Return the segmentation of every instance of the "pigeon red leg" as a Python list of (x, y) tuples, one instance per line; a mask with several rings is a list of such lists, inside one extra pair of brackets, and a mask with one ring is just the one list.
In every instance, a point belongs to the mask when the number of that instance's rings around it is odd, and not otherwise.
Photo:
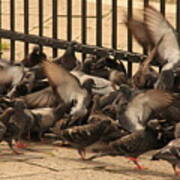
[[(176, 176), (180, 176), (180, 170), (177, 166), (176, 168), (176, 165), (173, 165), (173, 169)], [(177, 171), (177, 169), (178, 169), (178, 170)]]
[(146, 169), (144, 168), (146, 167), (141, 166), (138, 161), (140, 161), (136, 158), (132, 157), (128, 157), (129, 160), (134, 161), (132, 162), (136, 165), (137, 169), (142, 170)]
[(27, 148), (28, 145), (20, 141), (19, 140), (16, 144), (16, 147), (22, 149)]

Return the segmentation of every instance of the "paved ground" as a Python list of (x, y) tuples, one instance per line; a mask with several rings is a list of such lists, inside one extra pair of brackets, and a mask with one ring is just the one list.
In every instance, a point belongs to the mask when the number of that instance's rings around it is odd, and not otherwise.
[[(90, 180), (151, 180), (169, 180), (173, 179), (176, 180), (180, 179), (174, 176), (171, 166), (167, 163), (163, 161), (153, 161), (153, 162), (149, 160), (151, 156), (152, 152), (145, 155), (141, 156), (141, 163), (148, 169), (142, 170), (137, 170), (133, 164), (123, 157), (106, 157), (89, 162), (80, 160), (79, 156), (76, 150), (70, 148), (60, 147), (55, 146), (36, 143), (32, 143), (28, 146), (32, 151), (22, 151), (25, 153), (22, 155), (13, 155), (4, 143), (1, 145), (1, 149), (4, 149), (1, 151), (0, 168), (0, 178), (1, 180), (5, 179), (10, 180), (10, 179), (17, 180), (32, 180), (33, 178), (36, 180), (85, 180), (83, 179)], [(88, 156), (92, 155), (89, 152), (87, 155)]]

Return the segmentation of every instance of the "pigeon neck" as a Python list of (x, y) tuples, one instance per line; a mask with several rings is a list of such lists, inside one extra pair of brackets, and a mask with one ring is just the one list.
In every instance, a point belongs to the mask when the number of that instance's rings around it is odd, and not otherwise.
[(71, 47), (67, 49), (63, 56), (66, 57), (75, 57), (75, 53)]

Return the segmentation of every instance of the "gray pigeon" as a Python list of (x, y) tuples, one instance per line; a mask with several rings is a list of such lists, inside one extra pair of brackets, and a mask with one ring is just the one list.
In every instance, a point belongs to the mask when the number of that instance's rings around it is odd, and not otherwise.
[(173, 103), (174, 99), (173, 95), (170, 93), (161, 90), (155, 89), (151, 89), (153, 90), (149, 90), (140, 93), (131, 98), (129, 102), (125, 100), (124, 104), (121, 100), (124, 101), (122, 97), (122, 99), (120, 99), (118, 109), (117, 116), (120, 123), (124, 128), (131, 132), (142, 129), (144, 129), (144, 128), (152, 113), (158, 111), (163, 110)]
[(61, 100), (65, 103), (71, 103), (72, 101), (76, 101), (75, 107), (74, 105), (72, 108), (70, 114), (74, 116), (79, 116), (79, 117), (83, 116), (88, 113), (87, 108), (87, 104), (89, 95), (88, 94), (87, 90), (84, 88), (82, 86), (80, 82), (75, 76), (70, 73), (60, 65), (58, 65), (49, 61), (46, 61), (43, 63), (45, 72), (48, 78), (48, 80), (52, 88), (55, 95)]
[(149, 48), (151, 48), (158, 43), (160, 39), (164, 36), (162, 43), (159, 46), (157, 50), (158, 54), (160, 58), (160, 63), (162, 66), (161, 72), (159, 77), (154, 86), (156, 89), (172, 90), (172, 89), (174, 85), (175, 77), (174, 72), (180, 65), (180, 50), (175, 31), (174, 29), (161, 13), (151, 6), (147, 6), (144, 10), (144, 21), (143, 21), (136, 19), (132, 19), (127, 22), (127, 26), (132, 30), (132, 32), (135, 36), (135, 37), (141, 45), (147, 45), (147, 43)]
[(178, 123), (176, 124), (175, 133), (175, 138), (177, 138), (171, 141), (164, 147), (155, 154), (153, 155), (152, 160), (159, 160), (161, 159), (167, 161), (172, 165), (175, 175), (180, 175), (180, 123)]

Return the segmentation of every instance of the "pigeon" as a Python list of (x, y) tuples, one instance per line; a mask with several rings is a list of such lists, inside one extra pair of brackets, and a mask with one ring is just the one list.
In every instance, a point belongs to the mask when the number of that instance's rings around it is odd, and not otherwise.
[(173, 94), (174, 99), (172, 103), (164, 110), (166, 111), (160, 111), (156, 114), (159, 119), (166, 119), (166, 121), (170, 124), (174, 125), (174, 124), (179, 122), (180, 113), (179, 108), (180, 110), (180, 95), (178, 94), (173, 93), (172, 96)]
[(124, 21), (124, 22), (127, 27), (132, 33), (137, 41), (142, 47), (147, 49), (151, 49), (153, 45), (149, 36), (148, 31), (145, 25), (145, 23), (139, 20), (134, 18), (129, 18), (131, 19), (125, 18), (127, 19), (129, 19)]
[(44, 59), (45, 61), (47, 57), (45, 53), (43, 52), (42, 51), (40, 47), (39, 46), (35, 46), (32, 51), (26, 58), (21, 61), (21, 65), (22, 64), (26, 67), (31, 68), (43, 62)]
[[(49, 86), (42, 89), (36, 91), (32, 93), (30, 93), (24, 96), (21, 96), (21, 97), (26, 103), (28, 107), (29, 108), (33, 109), (36, 108), (51, 107), (55, 107), (59, 104), (64, 102), (61, 99), (57, 98), (56, 93), (55, 95), (53, 91), (51, 86), (50, 88)], [(90, 79), (87, 79), (83, 82), (82, 87), (86, 89), (89, 95), (92, 93), (92, 88), (94, 88), (96, 86), (94, 82), (94, 80), (89, 78)]]
[(113, 89), (116, 90), (117, 90), (117, 86), (116, 85), (120, 86), (122, 84), (126, 84), (127, 80), (126, 76), (125, 76), (124, 72), (121, 72), (116, 70), (112, 70), (109, 75), (109, 80), (111, 81)]
[(94, 123), (99, 121), (110, 120), (108, 121), (113, 121), (113, 120), (101, 111), (100, 106), (100, 95), (97, 95), (97, 94), (93, 96), (93, 104), (91, 108), (91, 111), (88, 118), (87, 123)]
[[(102, 70), (107, 71), (106, 76), (103, 77), (106, 78), (108, 79), (109, 75), (109, 71), (110, 73), (109, 69), (112, 70), (116, 70), (122, 72), (126, 75), (126, 69), (124, 65), (121, 61), (116, 59), (111, 56), (111, 54), (109, 54), (105, 56), (100, 58), (101, 59), (98, 59), (96, 64), (94, 66), (94, 73), (99, 73), (97, 72), (99, 71), (101, 72)], [(93, 74), (95, 75), (97, 74)], [(104, 76), (100, 76), (102, 77)]]
[(107, 156), (123, 156), (127, 157), (134, 162), (138, 169), (144, 169), (139, 163), (137, 157), (151, 150), (159, 148), (159, 142), (158, 138), (159, 132), (159, 124), (157, 120), (155, 119), (148, 122), (145, 129), (141, 130), (138, 130), (126, 135), (119, 138), (109, 143), (109, 149), (105, 149), (105, 151), (97, 154), (87, 159), (90, 160), (100, 157)]
[(91, 75), (95, 75), (93, 74), (94, 70), (94, 67), (96, 63), (98, 60), (96, 56), (95, 55), (91, 55), (91, 54), (85, 58), (83, 62), (83, 63), (80, 64), (80, 68), (77, 70), (80, 70), (85, 73)]
[(80, 154), (82, 160), (85, 160), (86, 149), (91, 145), (95, 143), (99, 140), (103, 133), (110, 124), (111, 122), (108, 120), (103, 120), (105, 121), (94, 122), (96, 123), (91, 123), (84, 125), (79, 126), (75, 126), (71, 128), (66, 129), (60, 132), (59, 136), (62, 137), (63, 140), (66, 141), (71, 144), (74, 148), (78, 149), (78, 153)]
[(6, 96), (11, 97), (17, 96), (16, 95), (16, 91), (18, 86), (23, 85), (26, 87), (28, 92), (31, 91), (32, 85), (34, 81), (34, 73), (29, 70), (29, 69), (22, 66), (12, 65), (8, 63), (4, 66), (5, 67), (0, 68), (0, 85), (3, 86), (10, 85), (10, 87), (7, 91), (7, 92)]
[(92, 75), (86, 74), (85, 73), (81, 71), (74, 70), (70, 72), (72, 73), (70, 74), (72, 74), (77, 78), (78, 78), (81, 84), (87, 79), (93, 79), (96, 85), (96, 86), (92, 88), (92, 92), (98, 94), (104, 95), (114, 91), (114, 90), (111, 85), (111, 82), (110, 81), (103, 78)]
[[(170, 25), (168, 21), (155, 9), (152, 7), (147, 7), (145, 10), (145, 22), (151, 38), (154, 43), (157, 43), (161, 36), (165, 35), (164, 36), (163, 40), (158, 49), (158, 53), (161, 59), (166, 62), (163, 66), (159, 77), (155, 85), (155, 88), (164, 89), (172, 89), (172, 88), (174, 84), (174, 76), (172, 70), (179, 66), (180, 66), (180, 51), (179, 46), (174, 28)], [(158, 30), (161, 29), (160, 31)]]
[(159, 78), (158, 79), (154, 85), (154, 88), (165, 90), (172, 90), (175, 82), (175, 77), (174, 72), (180, 65), (180, 51), (179, 46), (174, 28), (170, 24), (161, 13), (151, 6), (148, 5), (144, 10), (144, 21), (141, 21), (136, 19), (132, 19), (127, 23), (129, 28), (130, 28), (138, 41), (142, 44), (148, 44), (150, 48), (152, 44), (153, 45), (156, 45), (163, 36), (163, 39), (158, 48), (157, 47), (157, 52), (160, 59), (160, 62), (162, 67)]
[(53, 107), (57, 106), (60, 102), (61, 100), (57, 98), (57, 97), (53, 92), (52, 87), (47, 87), (45, 88), (40, 90), (32, 93), (30, 93), (24, 96), (21, 96), (21, 97), (25, 102), (27, 105), (27, 107), (32, 109), (37, 108), (49, 107)]
[(138, 130), (142, 130), (149, 119), (151, 114), (154, 112), (158, 112), (162, 111), (173, 103), (174, 99), (174, 97), (171, 93), (164, 91), (156, 89), (152, 89), (144, 92), (141, 92), (136, 95), (133, 96), (135, 97), (130, 98), (130, 100), (128, 103), (126, 98), (122, 99), (121, 98), (122, 102), (120, 100), (119, 103), (117, 112), (118, 116), (118, 119), (121, 125), (129, 131), (132, 132)]
[(10, 117), (9, 122), (10, 123), (15, 125), (18, 129), (17, 139), (17, 143), (16, 146), (20, 148), (26, 148), (27, 146), (26, 144), (22, 143), (22, 139), (24, 134), (26, 134), (27, 135), (29, 140), (30, 140), (30, 135), (31, 129), (33, 126), (34, 122), (34, 118), (32, 114), (27, 108), (25, 103), (22, 99), (18, 98), (17, 97), (14, 101), (14, 112), (12, 116)]
[(14, 109), (11, 107), (7, 108), (0, 116), (0, 131), (1, 135), (0, 133), (1, 138), (0, 141), (6, 141), (8, 144), (10, 148), (13, 152), (13, 153), (17, 154), (21, 154), (21, 153), (14, 149), (12, 141), (13, 140), (17, 138), (17, 135), (19, 132), (18, 126), (17, 128), (14, 123), (11, 123), (9, 122), (10, 118), (14, 113)]
[(67, 70), (69, 71), (75, 68), (77, 64), (77, 60), (78, 61), (75, 55), (74, 46), (76, 44), (75, 42), (71, 42), (67, 48), (64, 54), (60, 57), (55, 58), (53, 62), (57, 64), (59, 64)]
[(58, 65), (49, 61), (45, 61), (43, 65), (44, 67), (45, 72), (48, 78), (48, 80), (56, 96), (60, 99), (65, 103), (71, 103), (72, 101), (76, 101), (76, 102), (75, 106), (73, 106), (70, 113), (71, 115), (84, 116), (87, 112), (87, 106), (88, 106), (87, 102), (89, 102), (88, 99), (88, 93), (86, 89), (82, 87), (81, 83), (80, 82), (75, 76), (70, 73), (60, 65)]
[(138, 70), (134, 75), (132, 79), (135, 86), (136, 87), (140, 89), (141, 88), (153, 88), (154, 84), (157, 80), (158, 76), (158, 74), (151, 66), (150, 68), (150, 64), (156, 54), (158, 46), (159, 46), (162, 41), (164, 36), (163, 36), (153, 49), (150, 53), (150, 55), (139, 65), (139, 69)]
[(175, 175), (180, 175), (180, 123), (177, 123), (176, 126), (174, 134), (175, 135), (175, 139), (169, 142), (166, 146), (161, 149), (155, 154), (153, 155), (152, 160), (160, 160), (160, 159), (164, 160), (168, 162), (172, 165)]
[(33, 128), (33, 132), (38, 132), (39, 138), (40, 140), (44, 140), (42, 138), (43, 133), (47, 131), (55, 125), (57, 121), (63, 118), (65, 114), (70, 112), (71, 108), (74, 105), (71, 103), (68, 104), (59, 104), (57, 107), (51, 108), (50, 107), (42, 108), (31, 109), (30, 111), (33, 115), (35, 120), (35, 126)]

